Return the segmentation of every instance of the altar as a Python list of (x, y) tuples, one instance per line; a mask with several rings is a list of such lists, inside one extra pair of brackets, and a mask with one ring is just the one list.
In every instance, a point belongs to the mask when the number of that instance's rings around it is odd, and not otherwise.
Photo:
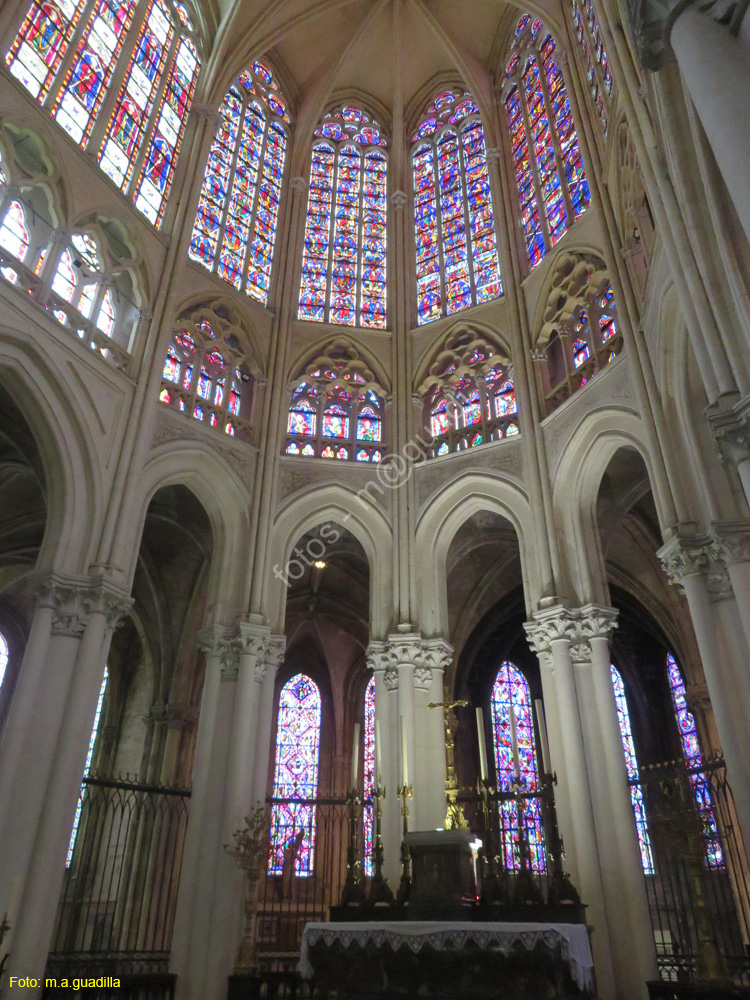
[(314, 979), (317, 989), (343, 997), (372, 996), (393, 997), (414, 995), (457, 998), (523, 996), (529, 998), (556, 998), (593, 997), (593, 964), (587, 928), (583, 924), (516, 922), (390, 921), (308, 923), (302, 938), (300, 969), (303, 979)]

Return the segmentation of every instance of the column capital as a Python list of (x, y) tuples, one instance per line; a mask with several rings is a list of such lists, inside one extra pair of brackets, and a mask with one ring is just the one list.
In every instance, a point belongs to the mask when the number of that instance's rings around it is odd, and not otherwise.
[(523, 624), (531, 647), (537, 654), (549, 652), (553, 641), (563, 640), (569, 643), (571, 659), (575, 663), (582, 663), (590, 661), (590, 640), (597, 638), (610, 639), (611, 633), (617, 626), (618, 613), (616, 609), (590, 603), (576, 608), (570, 608), (563, 604), (551, 605), (532, 613), (532, 621)]
[(222, 653), (223, 645), (227, 640), (231, 631), (230, 627), (216, 623), (213, 623), (200, 630), (198, 634), (198, 646), (200, 650), (210, 655), (218, 656)]
[(396, 210), (402, 210), (406, 206), (408, 199), (405, 192), (398, 190), (391, 195), (391, 202)]
[(524, 623), (524, 627), (531, 649), (538, 654), (550, 651), (552, 641), (564, 640), (572, 644), (576, 639), (575, 618), (570, 608), (563, 604), (554, 604), (540, 609), (532, 613), (532, 620)]
[(222, 115), (218, 108), (212, 105), (202, 104), (197, 103), (192, 105), (192, 110), (199, 122), (204, 122), (211, 126), (214, 130), (218, 128), (222, 120)]
[(612, 633), (617, 626), (618, 611), (613, 608), (589, 603), (578, 608), (576, 614), (577, 623), (582, 639), (586, 641), (596, 638), (610, 639)]
[(691, 6), (720, 24), (727, 25), (729, 34), (737, 36), (742, 18), (743, 0), (626, 0), (629, 27), (635, 46), (639, 62), (644, 69), (657, 71), (670, 47), (669, 39), (673, 25), (681, 13)]
[(103, 615), (106, 620), (106, 629), (114, 630), (133, 604), (133, 600), (125, 588), (103, 574), (70, 576), (53, 572), (37, 578), (33, 586), (38, 606), (52, 609), (52, 634), (64, 635), (81, 638), (93, 615)]
[(676, 534), (656, 552), (664, 569), (671, 582), (683, 592), (685, 579), (696, 576), (703, 577), (712, 599), (716, 600), (726, 597), (732, 596), (732, 587), (727, 571), (729, 549), (715, 533), (699, 536), (688, 536)]
[(441, 674), (449, 667), (453, 654), (453, 647), (442, 637), (425, 638), (419, 632), (411, 631), (412, 625), (399, 626), (399, 631), (389, 634), (385, 641), (380, 640), (371, 642), (367, 652), (367, 664), (374, 672), (383, 671), (386, 685), (394, 678), (397, 686), (399, 668), (413, 666), (415, 687), (427, 691), (435, 670)]
[(293, 191), (300, 193), (304, 193), (307, 189), (307, 179), (301, 176), (295, 176), (290, 182), (290, 186)]
[(738, 398), (736, 394), (732, 393), (723, 396), (705, 409), (705, 416), (711, 427), (718, 448), (719, 458), (723, 463), (732, 466), (750, 458), (750, 395)]
[(262, 683), (269, 667), (276, 669), (283, 660), (286, 640), (285, 636), (272, 634), (270, 627), (257, 616), (251, 616), (251, 620), (238, 622), (237, 633), (231, 640), (233, 651), (237, 657), (249, 655), (255, 657), (254, 674), (256, 682)]

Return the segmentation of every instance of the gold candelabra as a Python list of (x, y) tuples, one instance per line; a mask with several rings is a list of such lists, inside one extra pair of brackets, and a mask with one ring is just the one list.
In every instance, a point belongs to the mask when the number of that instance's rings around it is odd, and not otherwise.
[(259, 882), (262, 860), (268, 856), (268, 831), (270, 823), (266, 806), (259, 801), (250, 816), (245, 817), (245, 827), (234, 832), (235, 846), (223, 845), (228, 854), (233, 857), (238, 867), (246, 874), (246, 894), (244, 907), (245, 917), (244, 935), (241, 942), (235, 967), (235, 972), (248, 972), (258, 968), (257, 952), (255, 939), (256, 933)]
[(382, 824), (382, 801), (386, 796), (385, 788), (376, 784), (372, 789), (373, 812), (373, 874), (371, 882), (368, 902), (373, 906), (379, 903), (391, 905), (394, 901), (394, 895), (387, 880), (383, 875), (383, 865), (384, 857), (381, 828)]
[(411, 785), (404, 785), (398, 787), (398, 795), (401, 800), (402, 830), (401, 859), (402, 872), (396, 902), (401, 905), (407, 903), (411, 890), (411, 862), (406, 837), (408, 830), (408, 818), (409, 814), (408, 799), (413, 797), (413, 790)]

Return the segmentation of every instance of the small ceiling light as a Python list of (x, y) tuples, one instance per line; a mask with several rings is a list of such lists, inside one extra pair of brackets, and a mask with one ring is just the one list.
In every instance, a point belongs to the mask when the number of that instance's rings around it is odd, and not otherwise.
[(326, 567), (326, 562), (322, 560), (316, 560), (314, 563), (314, 567), (317, 569), (321, 569), (321, 570)]

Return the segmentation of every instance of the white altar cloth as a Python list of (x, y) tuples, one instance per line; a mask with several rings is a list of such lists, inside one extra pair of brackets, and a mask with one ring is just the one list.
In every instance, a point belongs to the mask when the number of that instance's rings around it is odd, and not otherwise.
[(498, 951), (507, 957), (519, 943), (529, 951), (541, 942), (568, 962), (572, 977), (580, 989), (593, 989), (593, 964), (587, 928), (584, 924), (505, 922), (457, 922), (415, 921), (393, 922), (364, 921), (360, 922), (346, 922), (308, 923), (304, 929), (301, 950), (300, 970), (303, 978), (310, 979), (314, 974), (309, 952), (311, 947), (322, 940), (328, 945), (338, 942), (344, 947), (349, 947), (352, 943), (361, 946), (371, 943), (379, 947), (386, 945), (395, 950), (405, 944), (415, 953), (427, 944), (437, 950), (461, 950), (469, 941), (482, 950)]

